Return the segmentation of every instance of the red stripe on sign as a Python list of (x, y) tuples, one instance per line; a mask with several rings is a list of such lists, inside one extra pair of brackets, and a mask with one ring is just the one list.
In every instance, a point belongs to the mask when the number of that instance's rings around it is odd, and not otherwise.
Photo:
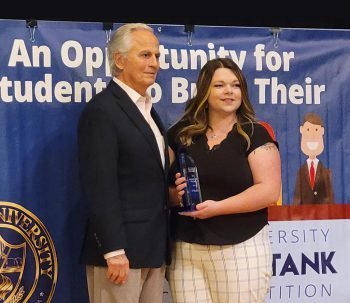
[(268, 208), (268, 221), (282, 221), (305, 220), (312, 220), (335, 219), (350, 219), (350, 204), (323, 204), (313, 205), (309, 204), (307, 205), (290, 206), (288, 205), (276, 206), (272, 206)]

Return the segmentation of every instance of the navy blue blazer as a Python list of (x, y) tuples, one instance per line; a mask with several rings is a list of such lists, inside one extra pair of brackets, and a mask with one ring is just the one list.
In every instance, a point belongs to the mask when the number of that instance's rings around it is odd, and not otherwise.
[(78, 131), (78, 137), (80, 176), (84, 199), (87, 203), (88, 218), (85, 238), (82, 251), (82, 259), (84, 263), (93, 265), (106, 266), (103, 254), (123, 248), (129, 260), (131, 268), (160, 267), (163, 263), (170, 264), (169, 216), (168, 201), (168, 186), (167, 182), (169, 165), (168, 148), (165, 130), (154, 108), (150, 112), (165, 140), (165, 168), (163, 168), (156, 139), (149, 125), (135, 104), (113, 79), (104, 90), (93, 97), (83, 110), (79, 120)]

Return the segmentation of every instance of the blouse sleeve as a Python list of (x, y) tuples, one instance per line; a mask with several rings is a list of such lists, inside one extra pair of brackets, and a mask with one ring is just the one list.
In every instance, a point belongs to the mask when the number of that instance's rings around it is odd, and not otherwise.
[(254, 123), (253, 126), (253, 130), (249, 129), (248, 134), (249, 135), (251, 140), (249, 149), (247, 151), (247, 155), (249, 154), (257, 148), (269, 142), (274, 143), (277, 147), (278, 149), (278, 144), (270, 135), (264, 126), (258, 123)]

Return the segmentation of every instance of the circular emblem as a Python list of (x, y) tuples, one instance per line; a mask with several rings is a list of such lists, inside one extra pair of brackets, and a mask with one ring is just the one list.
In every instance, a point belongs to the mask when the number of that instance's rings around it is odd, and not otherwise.
[(52, 297), (57, 283), (57, 257), (53, 242), (44, 224), (32, 213), (23, 207), (15, 203), (0, 201), (0, 302), (6, 303), (29, 302), (38, 303), (51, 302)]

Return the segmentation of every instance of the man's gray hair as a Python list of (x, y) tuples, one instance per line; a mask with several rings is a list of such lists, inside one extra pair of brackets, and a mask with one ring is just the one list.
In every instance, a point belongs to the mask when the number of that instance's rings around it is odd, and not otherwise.
[(115, 66), (114, 57), (115, 53), (119, 53), (123, 56), (126, 56), (132, 45), (131, 37), (131, 33), (136, 30), (147, 30), (153, 33), (153, 29), (147, 25), (143, 23), (129, 23), (120, 27), (115, 31), (110, 40), (107, 47), (108, 58), (110, 70), (112, 76), (117, 76), (120, 71), (116, 65)]

